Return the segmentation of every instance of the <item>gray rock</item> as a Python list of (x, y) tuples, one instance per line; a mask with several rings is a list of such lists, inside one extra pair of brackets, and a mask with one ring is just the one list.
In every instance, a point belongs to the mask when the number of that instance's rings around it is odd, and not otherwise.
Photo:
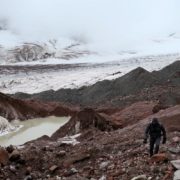
[(62, 178), (58, 176), (56, 176), (56, 180), (62, 180)]
[(55, 172), (58, 168), (58, 166), (56, 165), (54, 165), (50, 167), (49, 170), (51, 173)]
[(16, 167), (14, 165), (10, 165), (10, 168), (11, 172), (15, 173), (16, 171)]
[(107, 179), (105, 175), (104, 175), (98, 180), (106, 180)]
[(180, 153), (180, 149), (178, 148), (170, 148), (168, 149), (171, 153), (178, 154)]
[(57, 157), (62, 157), (66, 155), (66, 151), (62, 151), (64, 150), (60, 151), (56, 153)]
[(102, 162), (99, 166), (99, 167), (101, 170), (105, 170), (109, 164), (109, 161), (105, 161), (107, 162)]
[(180, 180), (180, 170), (176, 170), (178, 171), (175, 171), (173, 180)]
[(32, 180), (32, 176), (30, 175), (29, 175), (25, 177), (24, 180)]
[(174, 143), (179, 143), (180, 141), (180, 137), (176, 136), (172, 138), (172, 139)]
[(71, 168), (71, 171), (73, 174), (78, 173), (78, 170), (74, 168)]
[(173, 160), (175, 161), (171, 161), (171, 163), (176, 169), (180, 170), (180, 160)]
[(65, 172), (64, 175), (65, 176), (67, 177), (72, 175), (78, 173), (78, 170), (74, 168), (71, 168), (71, 169)]
[(141, 175), (137, 176), (131, 179), (132, 180), (146, 180), (147, 178), (147, 176), (145, 175)]

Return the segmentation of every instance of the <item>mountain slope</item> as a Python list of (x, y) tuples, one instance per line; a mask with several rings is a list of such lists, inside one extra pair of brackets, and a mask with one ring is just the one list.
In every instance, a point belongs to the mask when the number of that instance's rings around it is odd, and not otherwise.
[[(178, 60), (177, 62), (172, 64), (161, 70), (157, 72), (153, 72), (151, 73), (142, 68), (137, 68), (134, 70), (121, 77), (111, 81), (107, 80), (102, 81), (98, 82), (91, 86), (84, 87), (77, 89), (61, 89), (57, 91), (52, 90), (39, 93), (30, 95), (31, 94), (18, 93), (13, 96), (20, 98), (35, 98), (45, 101), (52, 101), (69, 103), (83, 105), (88, 105), (103, 104), (103, 102), (111, 101), (115, 98), (120, 97), (127, 97), (133, 95), (140, 94), (142, 90), (147, 94), (153, 87), (157, 87), (157, 90), (150, 95), (157, 93), (153, 99), (160, 97), (158, 93), (162, 94), (160, 93), (164, 91), (158, 91), (158, 86), (161, 90), (163, 85), (165, 87), (164, 90), (168, 90), (167, 94), (171, 86), (175, 86), (174, 89), (175, 90), (180, 87), (180, 76), (172, 76), (172, 73), (178, 75), (180, 71), (180, 64)], [(178, 90), (177, 93), (178, 95)]]

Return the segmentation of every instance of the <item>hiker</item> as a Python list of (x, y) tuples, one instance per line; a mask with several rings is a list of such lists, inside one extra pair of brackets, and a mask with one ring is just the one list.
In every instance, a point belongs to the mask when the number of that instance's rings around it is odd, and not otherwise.
[[(146, 144), (147, 142), (148, 136), (150, 136), (150, 148), (149, 153), (150, 151), (150, 157), (154, 155), (152, 154), (157, 154), (159, 150), (159, 146), (161, 141), (161, 136), (163, 135), (162, 145), (163, 144), (167, 143), (166, 142), (166, 132), (164, 127), (159, 122), (157, 118), (153, 118), (152, 121), (147, 127), (145, 131), (145, 137), (143, 143)], [(154, 147), (155, 144), (155, 149)]]

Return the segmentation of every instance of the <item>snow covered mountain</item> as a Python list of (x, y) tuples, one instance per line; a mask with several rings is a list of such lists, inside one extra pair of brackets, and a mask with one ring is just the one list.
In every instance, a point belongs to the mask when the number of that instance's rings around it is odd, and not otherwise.
[(0, 65), (11, 65), (16, 64), (20, 65), (31, 64), (49, 64), (84, 63), (96, 63), (109, 62), (126, 58), (128, 59), (132, 57), (140, 57), (150, 55), (162, 55), (176, 53), (180, 53), (180, 37), (177, 33), (173, 33), (169, 34), (165, 37), (160, 38), (156, 38), (149, 40), (138, 46), (133, 49), (120, 49), (116, 51), (107, 51), (98, 49), (95, 45), (90, 44), (81, 42), (77, 40), (64, 38), (55, 39), (44, 41), (27, 41), (23, 40), (18, 36), (9, 32), (8, 30), (0, 30)]
[[(78, 42), (74, 40), (70, 40), (63, 38), (57, 40), (57, 39), (50, 40), (43, 42), (37, 42), (39, 41), (32, 42), (30, 41), (28, 42), (18, 39), (18, 36), (16, 36), (16, 40), (11, 38), (14, 36), (11, 34), (6, 30), (0, 30), (0, 64), (14, 64), (22, 62), (26, 63), (36, 61), (42, 60), (42, 63), (46, 59), (56, 59), (67, 60), (80, 57), (91, 54), (91, 52), (87, 50)], [(6, 36), (4, 37), (4, 34), (6, 34)], [(4, 41), (2, 39), (5, 38)]]
[(13, 93), (20, 92), (33, 93), (51, 89), (56, 90), (62, 88), (78, 88), (85, 85), (90, 85), (98, 81), (106, 79), (113, 79), (119, 77), (133, 69), (139, 66), (151, 71), (160, 69), (175, 61), (179, 60), (180, 56), (180, 39), (178, 33), (171, 33), (164, 37), (151, 39), (137, 48), (125, 50), (119, 49), (119, 51), (103, 51), (89, 44), (76, 39), (62, 38), (44, 41), (26, 41), (22, 39), (16, 34), (9, 31), (4, 25), (0, 32), (0, 91), (6, 93)]
[(33, 0), (29, 1), (17, 0), (12, 1), (8, 0), (2, 0), (0, 8), (0, 91), (7, 93), (13, 93), (19, 91), (33, 93), (51, 89), (56, 90), (60, 88), (77, 88), (85, 85), (89, 85), (104, 79), (113, 79), (122, 75), (139, 66), (151, 71), (158, 70), (180, 58), (180, 28), (178, 22), (180, 15), (178, 9), (179, 1), (169, 1), (159, 0), (158, 2), (154, 0), (147, 2), (142, 0), (136, 1), (110, 0), (87, 0), (86, 2), (82, 0), (75, 0), (63, 1), (56, 0), (52, 1), (48, 0)]

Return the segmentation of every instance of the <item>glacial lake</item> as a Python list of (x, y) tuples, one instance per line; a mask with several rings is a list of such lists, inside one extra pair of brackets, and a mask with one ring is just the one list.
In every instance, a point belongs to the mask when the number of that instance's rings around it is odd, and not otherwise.
[(10, 124), (14, 125), (19, 126), (16, 131), (8, 133), (8, 134), (1, 136), (0, 137), (0, 146), (16, 145), (20, 145), (24, 144), (24, 143), (35, 139), (40, 137), (44, 135), (46, 135), (50, 136), (63, 125), (69, 121), (70, 117), (56, 117), (52, 116), (50, 117), (44, 118), (40, 118), (32, 119), (24, 121), (15, 121)]

